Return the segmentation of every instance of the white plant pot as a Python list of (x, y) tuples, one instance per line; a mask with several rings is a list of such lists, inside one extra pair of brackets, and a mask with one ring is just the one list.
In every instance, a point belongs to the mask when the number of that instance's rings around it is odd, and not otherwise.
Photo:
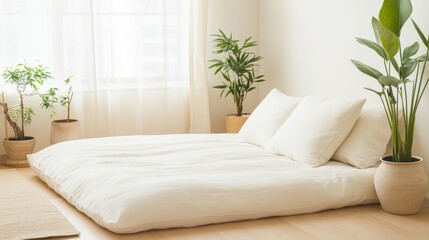
[(393, 162), (384, 160), (392, 156), (386, 156), (381, 158), (382, 163), (381, 164), (376, 171), (374, 179), (375, 188), (383, 210), (390, 213), (403, 215), (408, 214), (415, 214), (419, 212), (428, 189), (428, 177), (422, 165), (422, 158), (418, 157), (412, 157), (418, 161), (412, 162)]
[(25, 136), (26, 140), (13, 140), (13, 138), (9, 138), (8, 140), (3, 140), (3, 144), (8, 156), (8, 159), (3, 162), (3, 165), (10, 167), (28, 167), (29, 165), (27, 159), (27, 154), (31, 154), (33, 152), (36, 142), (36, 140), (32, 137)]
[(79, 121), (75, 119), (70, 119), (69, 123), (65, 120), (58, 120), (52, 121), (51, 126), (51, 131), (50, 138), (51, 144), (54, 144), (60, 142), (72, 140), (80, 139), (80, 130)]

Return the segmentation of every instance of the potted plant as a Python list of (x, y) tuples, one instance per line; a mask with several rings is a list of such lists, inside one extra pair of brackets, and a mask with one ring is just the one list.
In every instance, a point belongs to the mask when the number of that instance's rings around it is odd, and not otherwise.
[(403, 48), (401, 38), (401, 29), (412, 14), (412, 5), (410, 0), (384, 0), (379, 13), (379, 19), (372, 17), (372, 26), (375, 34), (376, 42), (365, 39), (357, 38), (357, 41), (375, 51), (381, 58), (385, 71), (380, 71), (358, 61), (352, 60), (353, 64), (363, 73), (377, 80), (382, 89), (378, 90), (368, 89), (379, 96), (384, 107), (391, 131), (393, 149), (393, 155), (381, 157), (381, 163), (376, 172), (374, 180), (376, 191), (383, 209), (387, 212), (398, 214), (413, 214), (419, 212), (428, 188), (428, 180), (422, 164), (422, 158), (412, 155), (416, 114), (420, 103), (429, 81), (424, 76), (429, 54), (429, 38), (424, 35), (416, 23), (412, 20), (415, 29), (423, 44), (424, 54), (420, 56), (415, 57), (421, 45), (417, 42)]
[(31, 66), (25, 63), (7, 68), (3, 71), (2, 76), (5, 80), (6, 83), (14, 85), (19, 98), (19, 104), (11, 107), (3, 100), (0, 104), (2, 106), (6, 121), (7, 121), (12, 128), (14, 133), (14, 137), (8, 137), (6, 132), (6, 139), (3, 140), (3, 144), (8, 155), (8, 160), (4, 161), (4, 165), (14, 167), (24, 167), (28, 166), (27, 155), (33, 152), (36, 141), (33, 137), (25, 135), (25, 126), (31, 124), (34, 114), (34, 110), (30, 107), (25, 107), (25, 99), (31, 96), (38, 95), (40, 88), (46, 80), (52, 78), (51, 74), (44, 65)]
[(71, 84), (71, 77), (64, 80), (64, 84), (67, 86), (67, 90), (66, 94), (62, 96), (58, 96), (58, 88), (51, 88), (46, 94), (41, 94), (42, 102), (42, 108), (47, 108), (45, 109), (51, 110), (51, 117), (54, 117), (56, 114), (55, 108), (55, 104), (59, 103), (63, 107), (66, 109), (67, 113), (66, 118), (52, 121), (51, 124), (50, 142), (53, 144), (64, 141), (74, 140), (80, 138), (80, 132), (79, 121), (75, 119), (70, 119), (71, 113), (71, 104), (73, 97), (74, 93), (73, 88)]
[(209, 61), (212, 63), (209, 67), (215, 69), (215, 76), (220, 73), (222, 76), (224, 81), (219, 85), (214, 86), (214, 88), (222, 90), (219, 97), (231, 95), (237, 110), (236, 113), (226, 116), (226, 128), (227, 132), (235, 133), (239, 131), (244, 123), (247, 119), (249, 114), (243, 114), (243, 103), (249, 92), (255, 89), (254, 83), (264, 82), (263, 75), (256, 75), (254, 69), (258, 61), (263, 58), (248, 49), (257, 45), (257, 41), (252, 41), (251, 37), (245, 38), (244, 42), (240, 45), (240, 41), (233, 38), (232, 33), (228, 36), (221, 30), (219, 28), (219, 34), (214, 34), (214, 49), (213, 53), (220, 56)]

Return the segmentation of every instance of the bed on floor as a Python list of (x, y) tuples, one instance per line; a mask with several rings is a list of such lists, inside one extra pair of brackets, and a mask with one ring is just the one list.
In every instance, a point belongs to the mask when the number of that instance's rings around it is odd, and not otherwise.
[(28, 157), (30, 165), (41, 179), (73, 205), (100, 225), (116, 233), (132, 233), (146, 230), (194, 226), (231, 221), (317, 212), (323, 210), (378, 202), (374, 187), (373, 180), (379, 158), (385, 151), (390, 138), (389, 126), (381, 106), (364, 106), (365, 99), (349, 100), (327, 99), (311, 96), (301, 98), (289, 97), (274, 88), (254, 111), (238, 134), (190, 134), (147, 136), (132, 136), (86, 139), (55, 144)]
[(378, 202), (373, 185), (374, 168), (360, 169), (338, 162), (332, 161), (318, 168), (309, 168), (295, 161), (269, 153), (257, 146), (238, 142), (235, 134), (211, 134), (201, 135), (126, 136), (83, 140), (58, 143), (30, 156), (30, 165), (41, 179), (73, 205), (100, 225), (116, 233), (132, 233), (152, 229), (193, 226), (230, 221), (316, 212), (321, 210)]

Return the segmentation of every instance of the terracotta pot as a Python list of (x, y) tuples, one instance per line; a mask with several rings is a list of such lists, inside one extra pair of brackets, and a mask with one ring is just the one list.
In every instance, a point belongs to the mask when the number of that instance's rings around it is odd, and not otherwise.
[(381, 157), (381, 164), (376, 171), (374, 179), (375, 188), (383, 210), (390, 213), (403, 215), (408, 214), (415, 214), (419, 212), (428, 189), (428, 177), (422, 165), (422, 158), (418, 157), (412, 157), (417, 161), (411, 162), (393, 162), (388, 160), (393, 158), (390, 156)]
[(3, 140), (3, 144), (8, 156), (7, 160), (3, 162), (3, 165), (10, 167), (28, 167), (29, 165), (27, 159), (27, 154), (31, 154), (33, 152), (36, 141), (33, 137), (31, 137), (25, 136), (26, 140), (15, 140), (14, 138), (10, 138), (7, 140)]
[(51, 144), (54, 144), (60, 142), (72, 140), (80, 139), (80, 130), (79, 121), (75, 119), (71, 119), (68, 123), (65, 119), (63, 120), (56, 120), (51, 122), (51, 129), (50, 140)]
[(241, 128), (247, 120), (250, 115), (251, 114), (244, 114), (241, 116), (237, 116), (234, 114), (229, 114), (231, 115), (227, 115), (225, 119), (226, 121), (226, 132), (229, 133), (237, 133), (239, 132)]

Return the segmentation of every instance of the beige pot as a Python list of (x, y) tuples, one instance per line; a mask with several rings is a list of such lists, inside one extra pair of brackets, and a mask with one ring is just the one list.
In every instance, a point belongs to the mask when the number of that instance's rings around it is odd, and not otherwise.
[(74, 119), (70, 119), (69, 123), (65, 120), (56, 120), (51, 122), (51, 131), (50, 138), (51, 144), (54, 144), (60, 142), (72, 140), (80, 139), (80, 130), (79, 121)]
[(3, 162), (3, 165), (10, 167), (28, 167), (29, 165), (27, 159), (27, 154), (31, 154), (33, 152), (36, 141), (33, 137), (26, 137), (26, 140), (13, 140), (13, 138), (9, 138), (8, 140), (3, 140), (3, 144), (8, 156), (7, 160)]
[(386, 156), (381, 158), (382, 163), (381, 164), (376, 171), (374, 179), (375, 188), (383, 210), (390, 213), (403, 215), (408, 214), (414, 214), (419, 212), (428, 189), (428, 177), (422, 165), (422, 158), (418, 157), (412, 157), (418, 161), (412, 162), (393, 162), (384, 160), (392, 157), (390, 156)]
[(239, 132), (241, 128), (247, 120), (250, 115), (251, 114), (244, 114), (241, 116), (237, 116), (234, 114), (229, 114), (231, 115), (227, 115), (225, 119), (226, 121), (226, 132), (229, 133), (237, 133)]

